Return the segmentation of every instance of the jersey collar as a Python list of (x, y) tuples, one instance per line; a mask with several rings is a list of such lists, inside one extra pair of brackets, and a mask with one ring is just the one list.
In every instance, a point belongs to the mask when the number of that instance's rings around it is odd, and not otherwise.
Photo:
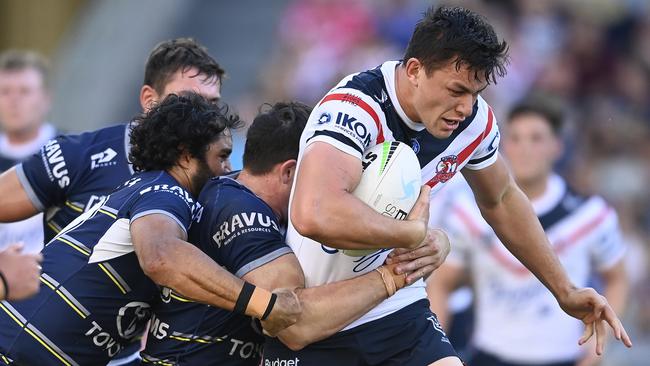
[(381, 71), (384, 77), (384, 80), (387, 92), (397, 113), (404, 123), (412, 130), (417, 131), (421, 131), (425, 129), (424, 124), (414, 122), (408, 117), (399, 103), (396, 93), (396, 85), (395, 87), (396, 79), (395, 70), (400, 65), (400, 61), (388, 61), (381, 65)]
[(547, 181), (546, 189), (542, 196), (531, 201), (534, 210), (538, 217), (547, 213), (557, 206), (564, 196), (567, 188), (564, 180), (559, 176), (555, 174), (552, 174)]

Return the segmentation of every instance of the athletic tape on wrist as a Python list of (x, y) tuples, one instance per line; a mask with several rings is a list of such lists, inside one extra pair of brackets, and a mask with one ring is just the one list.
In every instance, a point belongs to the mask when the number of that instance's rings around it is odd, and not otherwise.
[(380, 273), (382, 280), (384, 283), (385, 288), (388, 294), (388, 297), (394, 295), (397, 290), (394, 280), (393, 276), (389, 273), (387, 273), (388, 269), (382, 266), (375, 268), (376, 271)]
[(254, 291), (256, 287), (248, 282), (244, 282), (244, 284), (236, 302), (234, 307), (233, 312), (243, 314), (245, 314), (247, 308)]
[(271, 298), (263, 315), (262, 314), (261, 320), (266, 320), (266, 319), (270, 314), (274, 306), (277, 299), (277, 295), (272, 293)]
[[(9, 297), (9, 287), (6, 278), (2, 272), (0, 270), (0, 281), (2, 282), (4, 290), (4, 299), (8, 299)], [(0, 299), (2, 299), (1, 296)]]

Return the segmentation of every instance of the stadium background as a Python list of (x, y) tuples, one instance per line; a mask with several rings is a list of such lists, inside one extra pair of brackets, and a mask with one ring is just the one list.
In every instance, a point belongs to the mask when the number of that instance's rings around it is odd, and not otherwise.
[[(238, 1), (176, 0), (103, 1), (73, 0), (0, 0), (0, 50), (11, 48), (32, 48), (52, 58), (53, 68), (51, 83), (55, 101), (49, 118), (58, 128), (73, 132), (92, 129), (130, 119), (139, 110), (138, 97), (146, 55), (157, 42), (169, 38), (189, 35), (204, 43), (229, 74), (222, 89), (223, 99), (250, 122), (261, 103), (295, 99), (312, 104), (344, 75), (375, 66), (388, 59), (398, 59), (422, 10), (432, 1), (410, 0), (312, 0)], [(635, 342), (634, 350), (624, 352), (618, 344), (606, 350), (607, 365), (647, 365), (650, 354), (650, 190), (650, 0), (475, 0), (432, 3), (464, 5), (485, 15), (510, 45), (511, 62), (508, 76), (483, 94), (501, 119), (511, 105), (532, 92), (547, 94), (568, 113), (569, 121), (566, 131), (567, 153), (558, 168), (582, 193), (599, 192), (617, 208), (629, 248), (627, 258), (632, 287), (625, 323)], [(240, 168), (244, 131), (236, 134), (233, 165)]]

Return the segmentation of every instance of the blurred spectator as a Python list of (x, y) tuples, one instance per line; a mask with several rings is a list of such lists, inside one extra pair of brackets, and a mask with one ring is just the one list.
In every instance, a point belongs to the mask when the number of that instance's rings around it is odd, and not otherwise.
[[(501, 121), (508, 109), (533, 93), (551, 94), (566, 105), (568, 118), (565, 141), (565, 155), (557, 164), (560, 173), (582, 194), (601, 193), (619, 213), (623, 235), (631, 253), (627, 265), (633, 288), (639, 291), (633, 302), (626, 324), (641, 341), (631, 350), (607, 352), (603, 360), (613, 360), (613, 365), (636, 364), (632, 360), (650, 347), (650, 291), (645, 284), (648, 280), (650, 217), (650, 143), (650, 61), (650, 2), (642, 0), (547, 1), (527, 0), (451, 0), (438, 3), (468, 7), (486, 16), (510, 46), (511, 63), (506, 77), (483, 93)], [(340, 77), (390, 58), (400, 59), (409, 33), (426, 2), (399, 0), (332, 2), (310, 0), (291, 2), (279, 24), (279, 45), (269, 68), (265, 68), (262, 75), (264, 95), (255, 97), (270, 100), (296, 98), (308, 103), (317, 103), (316, 99)], [(349, 18), (353, 13), (358, 17), (353, 22)]]
[[(55, 136), (56, 132), (55, 128), (45, 120), (50, 107), (50, 97), (47, 86), (48, 72), (47, 61), (35, 52), (27, 51), (8, 50), (0, 54), (0, 125), (3, 132), (0, 136), (0, 172), (4, 171), (38, 151), (43, 144)], [(0, 251), (11, 243), (24, 242), (24, 251), (33, 253), (39, 252), (43, 244), (42, 214), (39, 214), (28, 219), (10, 224), (0, 224)]]

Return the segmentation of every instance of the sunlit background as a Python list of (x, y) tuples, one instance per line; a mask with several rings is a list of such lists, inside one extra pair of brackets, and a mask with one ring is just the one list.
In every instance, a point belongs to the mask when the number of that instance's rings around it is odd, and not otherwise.
[[(232, 1), (182, 0), (97, 1), (75, 0), (0, 0), (0, 51), (10, 48), (34, 49), (51, 58), (54, 67), (51, 82), (55, 102), (49, 119), (61, 130), (75, 132), (127, 121), (139, 111), (138, 94), (142, 83), (145, 59), (155, 44), (164, 39), (190, 35), (203, 43), (228, 73), (222, 89), (224, 100), (250, 122), (262, 103), (296, 99), (312, 105), (343, 76), (375, 66), (389, 59), (400, 59), (414, 25), (430, 2), (415, 0), (316, 0)], [(607, 365), (647, 365), (650, 354), (650, 282), (647, 268), (649, 262), (650, 199), (650, 0), (490, 0), (480, 1), (432, 2), (436, 4), (459, 4), (484, 14), (510, 46), (511, 62), (507, 77), (485, 91), (484, 97), (502, 119), (510, 106), (533, 92), (549, 94), (570, 116), (566, 136), (567, 153), (558, 168), (582, 193), (598, 192), (617, 208), (628, 246), (628, 267), (633, 287), (625, 323), (635, 339), (635, 348), (625, 353), (618, 345), (607, 350)], [(241, 168), (244, 130), (236, 135), (233, 165)]]

